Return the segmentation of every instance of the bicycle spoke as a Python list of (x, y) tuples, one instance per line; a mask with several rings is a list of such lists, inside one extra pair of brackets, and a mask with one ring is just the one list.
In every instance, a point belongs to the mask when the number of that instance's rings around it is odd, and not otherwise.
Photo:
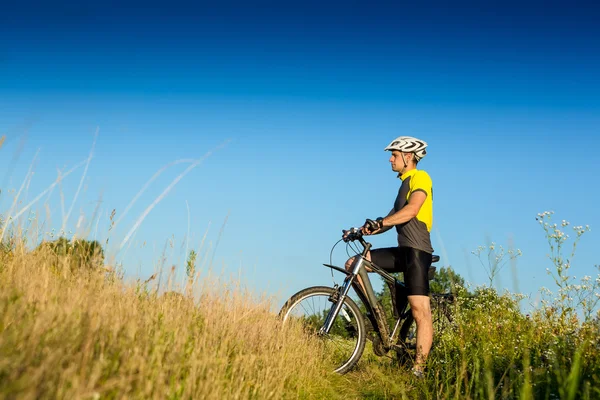
[[(353, 302), (348, 298), (332, 323), (329, 333), (323, 336), (323, 342), (326, 358), (339, 368), (334, 370), (344, 372), (357, 362), (364, 348), (365, 337), (364, 325), (360, 311), (355, 304), (351, 308), (347, 302)], [(310, 335), (318, 335), (327, 317), (335, 303), (330, 300), (334, 290), (330, 288), (325, 288), (321, 291), (307, 289), (308, 293), (304, 295), (300, 294), (297, 299), (293, 298), (283, 313), (286, 321), (292, 320), (301, 325), (303, 330)]]

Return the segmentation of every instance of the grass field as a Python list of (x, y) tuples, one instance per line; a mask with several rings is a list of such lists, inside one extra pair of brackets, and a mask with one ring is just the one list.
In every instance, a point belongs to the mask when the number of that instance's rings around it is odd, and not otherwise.
[(600, 324), (596, 310), (600, 278), (589, 278), (582, 283), (575, 283), (565, 270), (556, 273), (564, 284), (537, 309), (526, 315), (519, 311), (519, 296), (484, 287), (473, 289), (471, 297), (461, 296), (453, 309), (454, 322), (452, 327), (437, 333), (425, 380), (416, 380), (406, 367), (398, 367), (389, 358), (374, 357), (369, 344), (357, 368), (346, 375), (333, 374), (318, 342), (293, 327), (282, 328), (273, 312), (270, 300), (248, 292), (240, 282), (230, 282), (211, 277), (208, 271), (200, 271), (184, 294), (165, 293), (155, 286), (156, 281), (126, 283), (113, 271), (89, 260), (80, 261), (71, 251), (57, 252), (55, 248), (43, 246), (34, 251), (27, 249), (22, 238), (13, 237), (0, 253), (0, 398), (37, 399), (333, 399), (484, 399), (504, 398), (527, 399), (600, 399)]

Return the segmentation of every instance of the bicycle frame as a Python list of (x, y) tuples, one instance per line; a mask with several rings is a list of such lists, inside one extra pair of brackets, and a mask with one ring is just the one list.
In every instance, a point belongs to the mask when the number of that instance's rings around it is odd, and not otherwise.
[[(404, 296), (397, 300), (400, 302), (398, 309), (400, 314), (390, 335), (385, 313), (379, 306), (379, 302), (374, 291), (369, 277), (368, 276), (367, 268), (383, 277), (387, 282), (404, 287), (404, 283), (396, 281), (396, 278), (370, 261), (365, 258), (371, 247), (370, 243), (365, 242), (362, 236), (359, 240), (364, 248), (363, 252), (355, 257), (351, 272), (335, 266), (327, 264), (324, 265), (335, 269), (347, 275), (339, 291), (336, 299), (333, 299), (334, 303), (328, 314), (324, 324), (318, 333), (323, 334), (328, 334), (336, 318), (351, 287), (353, 287), (355, 291), (367, 309), (367, 315), (371, 321), (374, 328), (381, 338), (384, 346), (389, 349), (392, 345), (397, 337), (398, 331), (402, 321), (407, 317), (409, 311), (405, 311), (408, 304), (408, 298)], [(364, 287), (364, 293), (356, 277), (359, 275)]]

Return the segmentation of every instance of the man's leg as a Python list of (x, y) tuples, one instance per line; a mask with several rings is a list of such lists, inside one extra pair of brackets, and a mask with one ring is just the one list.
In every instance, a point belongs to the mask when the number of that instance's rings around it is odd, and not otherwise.
[[(347, 260), (345, 264), (345, 268), (348, 272), (352, 272), (353, 265), (355, 258), (356, 257), (351, 257), (351, 258)], [(366, 293), (366, 291), (361, 278), (360, 276), (356, 276), (359, 284), (363, 291), (363, 293)], [(367, 251), (366, 259), (371, 262), (371, 253)], [(370, 268), (366, 268), (367, 272), (371, 272)]]
[[(376, 265), (390, 273), (395, 272), (401, 272), (399, 265), (404, 267), (404, 262), (398, 259), (398, 247), (392, 247), (390, 248), (384, 248), (374, 249), (368, 252), (366, 258), (369, 261), (373, 261)], [(350, 272), (352, 271), (352, 265), (356, 257), (352, 257), (345, 262), (345, 269)], [(364, 288), (360, 276), (358, 276), (358, 281), (364, 291)], [(367, 272), (373, 272), (370, 268), (366, 267)]]
[(416, 323), (417, 329), (417, 354), (414, 369), (418, 371), (423, 371), (425, 364), (427, 358), (432, 345), (433, 335), (433, 330), (429, 296), (421, 295), (410, 295), (408, 298), (412, 313)]

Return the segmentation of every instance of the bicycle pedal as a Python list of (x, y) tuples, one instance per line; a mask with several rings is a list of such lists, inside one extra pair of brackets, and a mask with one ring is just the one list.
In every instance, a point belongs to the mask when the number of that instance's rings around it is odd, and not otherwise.
[(391, 348), (395, 350), (414, 350), (418, 347), (417, 346), (416, 344), (406, 344), (408, 343), (398, 344), (395, 343), (391, 345)]
[(407, 351), (407, 350), (411, 351), (416, 349), (416, 345), (408, 344), (410, 345), (404, 345), (392, 344), (391, 347), (391, 349), (398, 351)]

